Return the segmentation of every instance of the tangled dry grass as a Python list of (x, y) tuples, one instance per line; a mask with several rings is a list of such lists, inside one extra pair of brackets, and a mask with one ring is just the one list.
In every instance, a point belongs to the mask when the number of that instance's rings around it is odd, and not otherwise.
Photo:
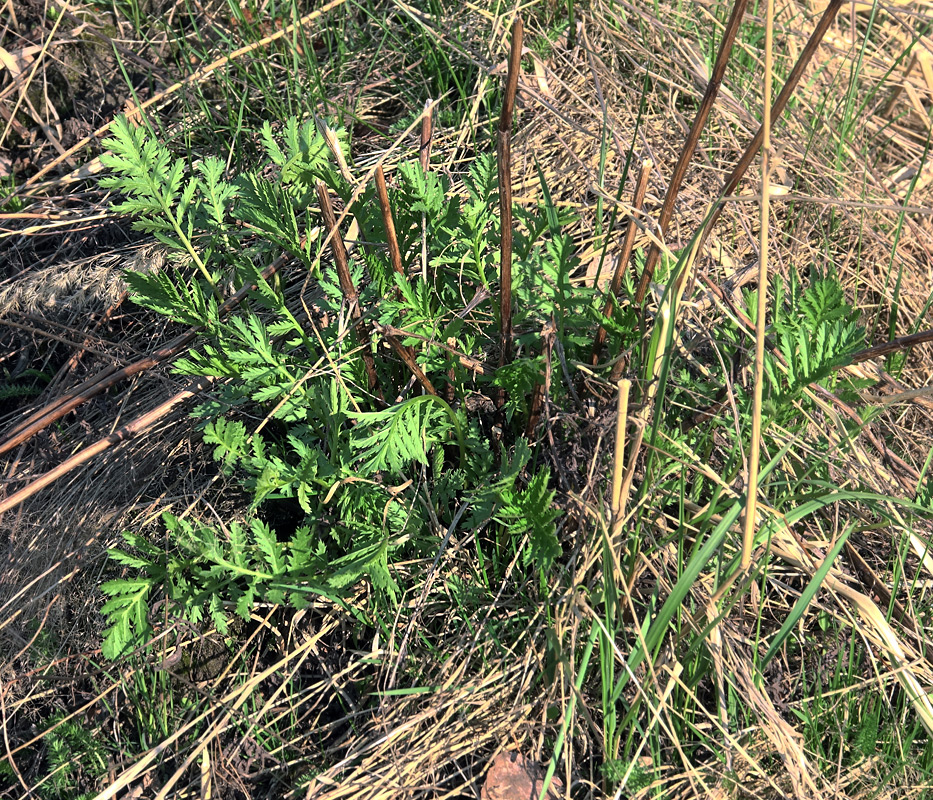
[[(220, 514), (236, 513), (237, 499), (219, 479), (182, 409), (3, 515), (0, 533), (0, 668), (4, 754), (17, 780), (2, 796), (25, 797), (35, 788), (22, 756), (36, 744), (38, 725), (55, 714), (84, 721), (100, 736), (120, 735), (121, 707), (179, 688), (197, 701), (183, 723), (134, 761), (108, 763), (102, 798), (189, 795), (363, 798), (476, 796), (485, 767), (501, 749), (515, 749), (546, 762), (560, 722), (570, 719), (560, 772), (573, 797), (601, 797), (605, 779), (594, 767), (602, 738), (597, 699), (579, 690), (574, 654), (586, 643), (581, 621), (597, 616), (584, 592), (609, 522), (602, 500), (611, 453), (612, 385), (593, 379), (603, 402), (592, 421), (567, 420), (553, 408), (552, 431), (577, 426), (580, 445), (555, 466), (571, 476), (563, 496), (568, 575), (531, 619), (519, 610), (524, 587), (502, 584), (493, 603), (452, 619), (444, 581), (411, 590), (402, 605), (421, 608), (416, 638), (402, 628), (361, 640), (342, 610), (324, 603), (293, 617), (260, 607), (233, 652), (163, 619), (161, 643), (191, 654), (183, 670), (158, 670), (153, 678), (100, 661), (99, 584), (109, 548), (124, 528), (154, 530), (161, 511), (189, 512), (199, 500)], [(775, 135), (791, 190), (775, 208), (775, 270), (785, 275), (831, 261), (853, 304), (878, 325), (875, 342), (930, 318), (933, 170), (927, 157), (933, 104), (933, 42), (917, 33), (933, 21), (921, 3), (881, 5), (870, 41), (863, 36), (873, 9), (855, 4), (838, 18)], [(593, 2), (578, 10), (576, 30), (551, 43), (523, 79), (513, 169), (517, 203), (536, 203), (541, 168), (554, 198), (577, 212), (583, 282), (596, 280), (598, 203), (626, 218), (636, 170), (625, 162), (629, 149), (654, 163), (638, 246), (646, 246), (708, 68), (679, 6)], [(27, 188), (48, 222), (5, 213), (0, 250), (8, 266), (0, 290), (0, 329), (9, 349), (0, 362), (11, 382), (32, 368), (49, 376), (48, 387), (28, 403), (8, 400), (1, 423), (10, 427), (111, 363), (123, 364), (167, 342), (178, 332), (127, 306), (119, 270), (151, 251), (120, 241), (119, 223), (106, 217), (101, 193), (75, 194), (76, 181), (47, 175)], [(715, 673), (744, 699), (756, 722), (739, 734), (720, 696), (698, 702), (709, 714), (691, 723), (718, 732), (723, 758), (677, 750), (659, 785), (641, 787), (637, 797), (868, 797), (885, 765), (869, 758), (855, 771), (832, 774), (807, 751), (789, 704), (808, 665), (783, 663), (763, 688), (749, 670), (757, 613), (776, 631), (806, 579), (817, 573), (831, 535), (815, 526), (778, 530), (769, 546), (777, 558), (764, 599), (735, 597), (722, 615), (715, 585), (698, 580), (690, 593), (688, 624), (699, 631), (709, 622)], [(919, 613), (930, 571), (927, 528), (913, 531), (897, 577), (890, 561), (903, 531), (878, 527), (849, 544), (807, 615), (829, 613), (857, 631), (872, 656), (862, 685), (883, 697), (906, 691), (917, 716), (933, 727), (928, 627)], [(876, 380), (885, 411), (848, 448), (839, 486), (869, 487), (889, 497), (912, 499), (933, 443), (929, 382), (933, 364), (930, 347), (916, 347), (896, 381), (872, 361), (852, 368)], [(4, 455), (4, 491), (7, 496), (78, 450), (157, 406), (183, 386), (162, 367), (135, 376)], [(688, 171), (667, 243), (674, 249), (686, 246), (756, 128), (759, 85), (731, 72), (700, 149)], [(698, 275), (719, 286), (757, 257), (756, 179), (741, 184), (695, 269)], [(455, 42), (414, 9), (397, 1), (396, 11), (421, 23), (428, 34), (479, 65), (474, 124), (505, 53), (509, 18), (483, 9)], [(35, 126), (17, 149), (31, 152), (33, 174), (59, 159), (80, 175), (95, 171), (85, 149), (61, 159), (68, 141), (49, 101), (30, 110)], [(391, 101), (392, 51), (382, 51), (366, 85), (348, 84), (361, 123), (384, 124)], [(697, 281), (681, 322), (682, 345), (690, 351), (731, 312)], [(777, 27), (787, 67), (800, 52), (817, 8), (791, 1), (781, 8)], [(630, 591), (670, 591), (679, 562), (672, 544), (625, 579)], [(676, 654), (668, 647), (634, 677), (665, 699), (676, 685), (688, 692)], [(471, 153), (464, 131), (438, 128), (433, 148), (452, 175)], [(3, 103), (24, 96), (25, 76), (49, 68), (23, 47), (16, 76), (8, 63)], [(280, 782), (280, 767), (308, 750), (317, 753), (319, 768), (294, 787)], [(453, 541), (438, 563), (444, 575), (470, 575), (467, 543)], [(884, 796), (910, 796), (928, 781), (908, 765)], [(857, 64), (861, 73), (854, 120), (841, 79)], [(76, 48), (57, 25), (43, 30), (53, 47)], [(156, 785), (156, 769), (166, 751), (174, 753), (169, 778)], [(739, 43), (746, 71), (761, 61), (755, 46)], [(646, 69), (654, 85), (652, 106), (640, 108)], [(661, 704), (652, 713), (664, 725), (681, 710)], [(675, 520), (657, 508), (658, 539)], [(697, 456), (694, 469), (713, 475), (712, 457)], [(423, 692), (395, 692), (398, 673)], [(826, 457), (798, 441), (800, 461)], [(825, 401), (818, 427), (841, 412)], [(707, 24), (721, 27), (713, 7), (700, 7)], [(531, 34), (548, 36), (525, 11)], [(381, 693), (376, 704), (361, 702), (365, 693)], [(888, 318), (896, 282), (897, 317)], [(89, 129), (109, 120), (88, 118)]]

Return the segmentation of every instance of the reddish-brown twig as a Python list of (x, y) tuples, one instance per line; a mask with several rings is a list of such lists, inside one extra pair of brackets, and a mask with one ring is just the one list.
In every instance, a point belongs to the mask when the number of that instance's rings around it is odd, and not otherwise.
[[(351, 318), (358, 323), (362, 320), (362, 311), (359, 304), (359, 296), (351, 277), (347, 251), (337, 225), (337, 222), (326, 185), (319, 181), (317, 185), (317, 191), (323, 217), (330, 242), (341, 290), (347, 303)], [(383, 396), (379, 383), (366, 326), (358, 324), (355, 327), (361, 346), (361, 351), (368, 382), (368, 388), (382, 401)]]
[[(82, 348), (73, 353), (51, 381), (47, 390), (50, 394), (77, 366), (83, 356), (88, 350), (92, 342), (91, 336), (86, 336)], [(98, 318), (91, 330), (95, 331), (101, 328), (118, 310), (129, 294), (125, 290), (116, 301), (108, 307), (102, 316)]]
[[(623, 276), (632, 252), (638, 227), (636, 221), (636, 217), (643, 207), (650, 173), (654, 163), (650, 160), (645, 160), (642, 164), (635, 188), (632, 205), (633, 214), (630, 218), (622, 248), (609, 289), (603, 311), (604, 316), (609, 317), (613, 311), (615, 300), (620, 290)], [(594, 338), (591, 355), (591, 365), (596, 366), (607, 335), (604, 325), (600, 325)], [(612, 381), (617, 382), (618, 378)]]
[(414, 377), (428, 394), (434, 395), (438, 394), (433, 385), (426, 375), (417, 364), (414, 353), (411, 348), (406, 347), (388, 331), (383, 329), (382, 334), (391, 347), (406, 365)]
[(879, 357), (886, 356), (899, 351), (907, 350), (913, 347), (933, 340), (933, 329), (899, 337), (886, 342), (860, 351), (851, 356), (849, 363), (859, 363)]
[(388, 250), (392, 267), (395, 272), (403, 276), (405, 275), (402, 258), (398, 242), (383, 169), (380, 163), (375, 170), (375, 182), (378, 200), (386, 233)]
[(500, 308), (501, 342), (500, 365), (506, 365), (511, 359), (512, 316), (512, 217), (511, 162), (511, 129), (520, 67), (523, 33), (522, 19), (518, 16), (513, 23), (509, 64), (503, 103), (499, 119), (497, 135), (498, 182), (501, 230), (500, 249)]
[(425, 112), (422, 118), (422, 122), (420, 142), (420, 161), (423, 172), (427, 173), (430, 162), (430, 157), (433, 135), (433, 121), (431, 112), (432, 102), (428, 100), (425, 107)]
[(552, 359), (557, 330), (553, 317), (544, 324), (541, 331), (542, 347), (542, 358), (544, 366), (544, 372), (543, 381), (535, 386), (530, 403), (529, 416), (525, 432), (525, 438), (531, 439), (540, 421), (541, 414), (544, 408), (546, 398), (550, 395), (552, 379)]
[[(830, 0), (823, 14), (800, 55), (771, 109), (771, 120), (777, 121), (795, 90), (806, 68), (840, 9), (843, 0)], [(721, 197), (732, 195), (760, 149), (765, 130), (761, 126), (744, 152), (721, 190)], [(720, 200), (705, 225), (698, 247), (699, 252), (722, 212), (725, 202)]]
[[(674, 206), (685, 176), (687, 168), (699, 142), (699, 138), (715, 102), (739, 27), (747, 5), (748, 0), (736, 0), (730, 18), (726, 26), (714, 66), (705, 93), (691, 127), (668, 185), (668, 189), (659, 214), (658, 225), (658, 234), (662, 239), (673, 216)], [(645, 268), (636, 291), (635, 302), (638, 306), (643, 302), (651, 279), (660, 256), (660, 248), (653, 242), (646, 259)]]

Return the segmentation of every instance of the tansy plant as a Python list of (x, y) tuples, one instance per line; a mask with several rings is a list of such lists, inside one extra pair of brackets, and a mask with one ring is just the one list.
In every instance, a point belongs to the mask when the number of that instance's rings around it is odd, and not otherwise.
[[(105, 655), (113, 658), (148, 641), (154, 600), (166, 599), (176, 617), (226, 630), (232, 613), (247, 618), (255, 601), (303, 607), (317, 594), (339, 600), (352, 584), (367, 578), (378, 601), (392, 603), (399, 593), (393, 563), (435, 553), (444, 531), (457, 524), (475, 532), (479, 559), (487, 546), (518, 554), (523, 563), (547, 571), (561, 553), (547, 468), (532, 469), (533, 450), (516, 432), (527, 423), (529, 394), (543, 378), (540, 329), (551, 324), (571, 357), (584, 343), (601, 303), (592, 291), (571, 290), (569, 276), (576, 263), (574, 248), (553, 205), (546, 201), (537, 215), (525, 213), (515, 240), (516, 356), (508, 368), (490, 368), (498, 334), (489, 288), (496, 278), (499, 240), (495, 165), (491, 158), (477, 158), (456, 195), (449, 180), (412, 162), (399, 165), (390, 199), (404, 269), (394, 270), (386, 247), (386, 229), (371, 190), (349, 184), (337, 168), (327, 141), (314, 125), (289, 119), (277, 133), (266, 123), (259, 134), (267, 160), (257, 171), (231, 178), (216, 157), (189, 166), (148, 131), (117, 118), (103, 163), (112, 173), (101, 184), (123, 196), (114, 208), (135, 218), (134, 227), (157, 237), (170, 253), (170, 268), (151, 274), (128, 272), (133, 301), (177, 322), (204, 329), (196, 346), (173, 366), (178, 374), (215, 378), (213, 393), (194, 411), (220, 468), (246, 488), (252, 500), (245, 518), (209, 525), (165, 514), (166, 548), (133, 531), (124, 534), (129, 549), (110, 551), (125, 576), (104, 583)], [(360, 297), (354, 302), (330, 258), (316, 193), (321, 184), (355, 215), (361, 235), (348, 263), (349, 279)], [(288, 268), (309, 291), (288, 293), (260, 273), (283, 252), (292, 257)], [(503, 388), (507, 399), (498, 419), (466, 410), (491, 406), (469, 400), (495, 396)], [(222, 315), (222, 298), (246, 284), (255, 285), (247, 302)], [(299, 520), (286, 529), (275, 523), (282, 507)]]

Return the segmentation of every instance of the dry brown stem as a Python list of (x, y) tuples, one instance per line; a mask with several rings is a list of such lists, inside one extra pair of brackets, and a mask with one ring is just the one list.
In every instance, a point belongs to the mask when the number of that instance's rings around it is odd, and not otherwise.
[[(835, 18), (842, 4), (842, 0), (830, 0), (824, 12), (796, 62), (770, 111), (771, 120), (778, 120), (804, 74), (805, 70)], [(721, 193), (722, 197), (732, 195), (761, 147), (764, 135), (764, 126), (762, 125), (743, 153), (737, 164), (723, 186)], [(721, 200), (714, 209), (701, 234), (700, 245), (702, 247), (719, 218), (725, 205)]]
[(522, 20), (518, 16), (512, 26), (511, 47), (505, 92), (497, 132), (497, 161), (501, 233), (500, 246), (500, 302), (501, 342), (500, 365), (508, 364), (511, 358), (512, 320), (512, 196), (511, 173), (511, 128), (520, 67), (523, 32)]
[[(150, 355), (121, 369), (110, 366), (28, 417), (10, 430), (0, 444), (0, 456), (30, 438), (85, 402), (100, 394), (121, 381), (152, 368), (173, 358), (185, 350), (203, 328), (193, 327)], [(220, 315), (224, 316), (241, 303), (256, 286), (248, 283), (220, 306)], [(292, 257), (284, 253), (260, 274), (265, 280), (278, 272)]]
[(319, 181), (317, 185), (317, 192), (325, 225), (327, 229), (339, 282), (350, 316), (354, 320), (368, 381), (368, 387), (378, 398), (383, 399), (382, 391), (380, 387), (366, 327), (362, 324), (362, 311), (359, 304), (359, 296), (350, 274), (347, 250), (339, 230), (336, 218), (326, 185)]
[(388, 249), (393, 270), (400, 275), (405, 275), (402, 259), (397, 237), (383, 169), (380, 163), (375, 171), (375, 182), (378, 200), (386, 232)]
[(94, 444), (85, 448), (53, 469), (6, 498), (0, 501), (0, 515), (18, 505), (69, 472), (108, 449), (140, 434), (182, 402), (197, 395), (211, 384), (212, 379), (202, 378), (193, 382), (189, 388), (176, 394), (157, 407), (120, 428), (112, 434), (99, 440)]
[[(671, 177), (658, 219), (658, 235), (663, 239), (673, 216), (675, 202), (682, 186), (689, 163), (693, 156), (703, 129), (717, 97), (738, 30), (747, 5), (747, 0), (736, 0), (724, 33), (710, 79), (699, 108), (690, 129)], [(635, 305), (642, 305), (661, 253), (656, 243), (652, 243), (635, 296)]]

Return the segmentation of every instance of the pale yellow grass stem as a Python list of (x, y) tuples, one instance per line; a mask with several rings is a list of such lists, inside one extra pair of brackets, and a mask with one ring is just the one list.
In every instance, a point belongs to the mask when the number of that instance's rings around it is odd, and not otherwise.
[(750, 565), (756, 530), (755, 520), (757, 500), (761, 435), (762, 397), (764, 374), (765, 319), (767, 302), (769, 230), (771, 94), (773, 59), (773, 0), (767, 0), (766, 13), (762, 133), (760, 251), (757, 302), (755, 365), (755, 374), (751, 437), (746, 486), (747, 498), (744, 525), (741, 568), (746, 571)]

